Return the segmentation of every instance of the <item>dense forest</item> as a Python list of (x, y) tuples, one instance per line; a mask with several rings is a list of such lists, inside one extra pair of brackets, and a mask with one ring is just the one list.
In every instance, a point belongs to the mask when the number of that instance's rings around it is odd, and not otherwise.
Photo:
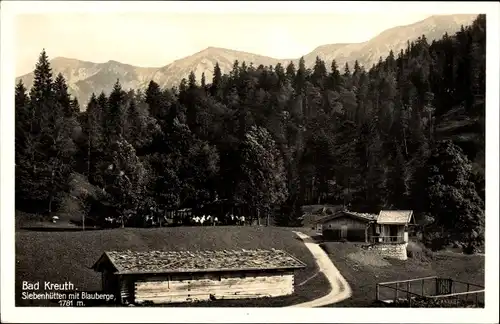
[(379, 209), (412, 209), (431, 240), (443, 243), (459, 241), (471, 250), (484, 242), (484, 174), (486, 17), (481, 14), (473, 24), (430, 44), (424, 36), (408, 44), (404, 51), (390, 54), (368, 70), (358, 64), (341, 66), (318, 58), (313, 68), (307, 69), (302, 58), (298, 65), (254, 66), (250, 63), (235, 61), (232, 71), (224, 75), (216, 64), (212, 80), (196, 80), (194, 73), (173, 89), (162, 89), (152, 80), (145, 91), (122, 89), (118, 79), (111, 94), (93, 94), (83, 113), (76, 100), (70, 97), (63, 75), (53, 76), (45, 49), (41, 54), (36, 67), (33, 87), (28, 91), (20, 81), (16, 86), (15, 96), (16, 128), (16, 209), (49, 215), (58, 210), (72, 190), (72, 180), (77, 173), (98, 190), (81, 198), (87, 211), (104, 202), (114, 210), (101, 216), (116, 217), (126, 226), (135, 226), (153, 211), (199, 206), (220, 199), (251, 206), (260, 219), (281, 208), (274, 218), (278, 226), (300, 226), (300, 206), (308, 204), (341, 204), (352, 210), (378, 213)]

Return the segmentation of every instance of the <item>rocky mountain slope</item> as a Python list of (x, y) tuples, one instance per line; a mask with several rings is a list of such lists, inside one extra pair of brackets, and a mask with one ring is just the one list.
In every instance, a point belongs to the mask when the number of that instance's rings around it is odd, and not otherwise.
[[(197, 80), (201, 80), (201, 75), (204, 71), (207, 82), (211, 81), (214, 67), (217, 61), (223, 73), (230, 72), (235, 60), (256, 66), (262, 64), (267, 66), (279, 63), (286, 65), (291, 61), (298, 64), (298, 58), (287, 60), (282, 60), (250, 53), (221, 48), (210, 47), (190, 56), (175, 61), (161, 68), (152, 68), (138, 67), (114, 61), (109, 61), (105, 63), (95, 63), (82, 61), (75, 59), (58, 57), (51, 60), (51, 64), (54, 74), (62, 73), (68, 83), (70, 93), (78, 99), (83, 109), (92, 92), (97, 93), (104, 92), (109, 93), (118, 78), (124, 89), (140, 89), (146, 87), (150, 80), (154, 80), (163, 87), (170, 87), (178, 85), (181, 79), (187, 77), (191, 71), (195, 72)], [(328, 68), (334, 58), (341, 68), (347, 61), (351, 66), (357, 59), (361, 65), (369, 68), (382, 57), (386, 57), (391, 49), (396, 53), (406, 47), (407, 42), (415, 40), (425, 34), (429, 42), (442, 37), (445, 33), (452, 34), (459, 30), (461, 25), (469, 25), (478, 15), (455, 15), (433, 16), (419, 22), (410, 25), (395, 27), (385, 31), (367, 42), (348, 44), (332, 44), (320, 46), (310, 53), (304, 55), (307, 67), (312, 67), (317, 56), (326, 61)], [(20, 78), (28, 89), (33, 85), (33, 72), (16, 78), (16, 83)]]
[(253, 64), (256, 67), (261, 64), (265, 66), (274, 65), (280, 62), (287, 65), (291, 60), (281, 60), (256, 54), (215, 47), (209, 47), (204, 50), (187, 57), (175, 61), (159, 69), (154, 75), (153, 80), (164, 87), (170, 87), (179, 84), (181, 79), (188, 76), (191, 71), (195, 73), (197, 81), (201, 80), (202, 73), (204, 73), (208, 84), (212, 79), (214, 68), (217, 62), (218, 62), (222, 72), (227, 74), (232, 68), (236, 59), (240, 64), (245, 61), (247, 65)]
[(408, 25), (395, 27), (384, 31), (375, 37), (366, 42), (349, 44), (333, 44), (320, 46), (304, 57), (307, 66), (313, 65), (317, 56), (330, 63), (334, 58), (341, 68), (347, 62), (352, 66), (355, 60), (358, 60), (359, 64), (368, 68), (377, 63), (380, 57), (386, 57), (392, 49), (396, 56), (400, 50), (406, 48), (407, 42), (415, 40), (423, 35), (425, 35), (429, 43), (433, 40), (439, 39), (446, 33), (451, 35), (460, 30), (460, 27), (470, 25), (478, 15), (462, 14), (460, 15), (450, 15), (432, 16), (424, 20)]

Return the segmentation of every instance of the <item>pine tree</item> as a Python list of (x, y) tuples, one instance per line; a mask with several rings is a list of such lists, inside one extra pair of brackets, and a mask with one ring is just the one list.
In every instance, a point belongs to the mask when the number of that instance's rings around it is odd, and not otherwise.
[(344, 75), (343, 73), (344, 78), (347, 78), (351, 76), (350, 68), (348, 63), (346, 62), (344, 69)]
[(40, 117), (44, 116), (50, 109), (50, 105), (53, 95), (53, 85), (52, 70), (50, 66), (49, 60), (45, 50), (42, 50), (35, 68), (34, 72), (34, 76), (33, 85), (31, 89), (29, 94), (34, 111), (35, 115), (40, 122)]
[(205, 74), (203, 71), (201, 78), (201, 88), (204, 89), (205, 89), (206, 85)]
[(339, 86), (341, 85), (342, 81), (342, 80), (337, 64), (335, 60), (333, 60), (331, 66), (331, 71), (329, 75), (329, 80), (328, 85), (329, 83), (329, 88), (335, 91), (339, 91)]
[(286, 71), (286, 75), (287, 79), (291, 82), (294, 80), (295, 80), (296, 75), (296, 71), (295, 66), (293, 62), (290, 62), (287, 66)]
[(231, 71), (229, 76), (232, 81), (235, 82), (239, 77), (240, 68), (239, 67), (239, 61), (237, 60), (235, 60), (233, 64), (233, 67)]
[(106, 126), (105, 130), (106, 134), (106, 138), (109, 140), (113, 140), (114, 138), (123, 136), (124, 125), (125, 117), (125, 97), (126, 93), (122, 89), (119, 80), (117, 80), (109, 97), (107, 105), (107, 111), (105, 112), (106, 120)]
[(32, 138), (36, 138), (29, 162), (24, 165), (28, 168), (19, 173), (25, 175), (30, 174), (31, 178), (28, 185), (23, 177), (18, 179), (20, 186), (26, 186), (29, 197), (20, 197), (20, 199), (26, 198), (48, 206), (45, 210), (50, 215), (57, 206), (61, 196), (67, 188), (67, 181), (72, 168), (73, 155), (76, 149), (71, 136), (75, 124), (68, 123), (65, 117), (65, 112), (69, 112), (70, 101), (66, 86), (63, 78), (58, 78), (58, 83), (53, 85), (51, 68), (46, 53), (42, 51), (34, 72), (35, 76), (33, 86), (30, 92), (31, 104), (35, 119), (31, 128)]
[(37, 184), (34, 180), (33, 176), (36, 170), (35, 157), (35, 150), (38, 142), (34, 132), (34, 126), (36, 122), (35, 115), (34, 105), (31, 104), (23, 83), (21, 81), (16, 85), (15, 94), (15, 178), (16, 184), (15, 188), (16, 196), (16, 208), (20, 209), (32, 205), (35, 200), (40, 200), (39, 193), (35, 191)]
[(403, 155), (400, 148), (396, 143), (394, 153), (391, 154), (389, 161), (389, 170), (387, 182), (387, 199), (388, 205), (393, 207), (395, 209), (405, 210), (408, 209), (408, 200), (407, 171)]
[(278, 63), (275, 68), (275, 72), (278, 79), (278, 85), (279, 87), (283, 86), (286, 79), (285, 69), (283, 67), (281, 63)]
[(129, 101), (128, 109), (126, 113), (125, 128), (124, 134), (126, 139), (134, 148), (139, 149), (142, 147), (142, 141), (145, 137), (143, 131), (143, 123), (141, 119), (135, 99)]
[(214, 72), (211, 85), (210, 92), (212, 96), (216, 96), (218, 94), (218, 90), (220, 90), (222, 86), (222, 73), (219, 65), (217, 61), (214, 68)]
[(191, 90), (192, 89), (196, 88), (197, 84), (196, 83), (196, 77), (193, 71), (191, 71), (189, 75), (188, 82), (188, 86)]
[(305, 65), (305, 61), (303, 57), (301, 57), (299, 61), (299, 67), (296, 74), (294, 82), (294, 88), (297, 93), (303, 93), (305, 90), (305, 88), (307, 73)]
[(161, 105), (161, 90), (159, 86), (156, 82), (152, 81), (150, 81), (147, 88), (145, 96), (145, 101), (148, 106), (150, 115), (154, 117), (154, 118), (158, 118), (160, 117)]
[(99, 103), (97, 98), (93, 92), (89, 101), (84, 117), (84, 121), (82, 124), (83, 132), (87, 138), (86, 149), (87, 149), (86, 156), (87, 164), (85, 173), (90, 181), (103, 186), (103, 180), (97, 170), (98, 164), (97, 162), (102, 153), (103, 145), (103, 132), (102, 123), (103, 125), (102, 116), (102, 107)]
[(76, 117), (79, 115), (80, 111), (80, 105), (77, 99), (78, 98), (73, 98), (72, 100), (71, 98), (70, 104), (71, 116)]
[(327, 70), (325, 64), (325, 62), (318, 57), (316, 57), (316, 59), (312, 75), (311, 76), (311, 82), (322, 89), (324, 88), (324, 81), (326, 80), (327, 74)]
[(55, 79), (54, 86), (55, 98), (56, 102), (60, 105), (63, 111), (64, 118), (70, 118), (75, 116), (74, 111), (74, 107), (72, 107), (72, 101), (68, 92), (68, 88), (65, 80), (62, 74), (60, 72)]
[(29, 98), (27, 94), (27, 90), (21, 80), (16, 84), (15, 93), (15, 143), (16, 165), (22, 163), (21, 159), (29, 158), (29, 146), (32, 140), (31, 135), (32, 114)]

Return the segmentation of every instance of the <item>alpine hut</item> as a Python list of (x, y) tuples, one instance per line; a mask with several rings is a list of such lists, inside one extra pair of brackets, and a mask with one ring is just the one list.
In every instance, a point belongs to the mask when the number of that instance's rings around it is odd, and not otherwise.
[(362, 213), (344, 210), (337, 210), (334, 214), (323, 218), (317, 221), (317, 232), (322, 233), (323, 239), (331, 241), (342, 240), (362, 242), (368, 242), (370, 236), (371, 226), (376, 220), (377, 216), (376, 214)]
[(305, 267), (304, 263), (284, 251), (272, 249), (273, 250), (259, 250), (187, 251), (149, 251), (145, 252), (123, 251), (109, 251), (104, 253), (93, 266), (94, 270), (102, 273), (102, 287), (104, 292), (113, 293), (121, 304), (132, 304), (151, 303), (156, 304), (175, 303), (221, 299), (235, 299), (269, 297), (288, 295), (294, 293), (294, 271)]

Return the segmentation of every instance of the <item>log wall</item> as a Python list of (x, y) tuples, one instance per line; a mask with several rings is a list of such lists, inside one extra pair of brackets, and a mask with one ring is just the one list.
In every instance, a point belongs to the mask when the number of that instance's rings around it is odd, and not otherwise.
[(350, 241), (355, 241), (364, 242), (366, 239), (366, 230), (367, 222), (362, 220), (355, 219), (350, 217), (338, 217), (322, 225), (322, 235), (325, 240), (330, 240), (334, 241), (342, 239), (346, 239)]
[(195, 274), (191, 276), (182, 275), (163, 277), (141, 278), (136, 280), (134, 286), (135, 303), (151, 303), (158, 304), (187, 302), (218, 299), (236, 299), (270, 297), (274, 297), (293, 294), (294, 290), (294, 277), (292, 271), (277, 273), (261, 273), (257, 274), (247, 273), (233, 273), (219, 274), (215, 273), (207, 274)]

